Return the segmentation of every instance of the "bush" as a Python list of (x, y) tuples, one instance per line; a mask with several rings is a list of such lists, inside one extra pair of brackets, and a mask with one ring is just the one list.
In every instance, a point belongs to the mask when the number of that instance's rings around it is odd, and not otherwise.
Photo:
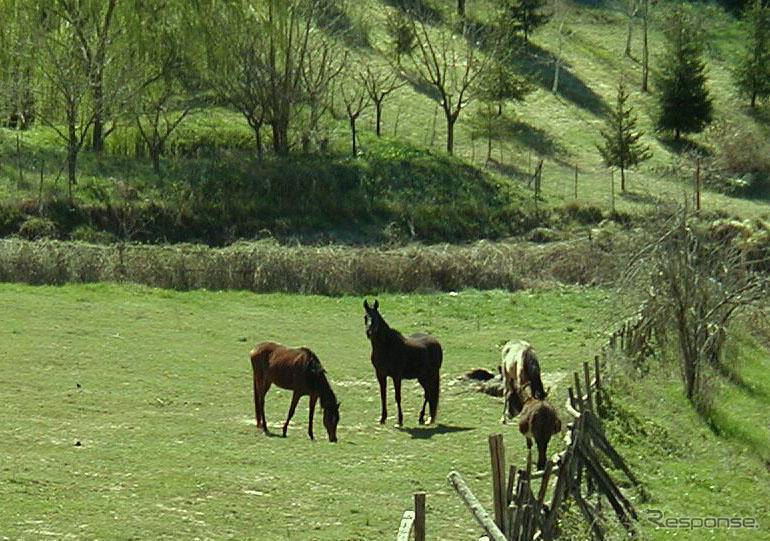
[(27, 240), (35, 240), (47, 238), (52, 239), (57, 238), (59, 233), (57, 224), (48, 218), (40, 217), (28, 217), (20, 227), (18, 232), (19, 236)]
[(74, 228), (74, 229), (70, 234), (70, 240), (77, 241), (100, 244), (107, 244), (115, 241), (116, 237), (111, 233), (99, 230), (90, 225), (81, 225)]
[(709, 136), (713, 143), (714, 149), (714, 157), (704, 161), (704, 181), (726, 192), (750, 195), (767, 194), (770, 190), (770, 143), (766, 136), (744, 127), (722, 122), (710, 129)]
[(577, 222), (584, 225), (597, 224), (601, 222), (603, 218), (602, 210), (598, 207), (591, 205), (582, 205), (577, 201), (572, 201), (557, 209), (557, 212), (564, 218), (571, 221)]

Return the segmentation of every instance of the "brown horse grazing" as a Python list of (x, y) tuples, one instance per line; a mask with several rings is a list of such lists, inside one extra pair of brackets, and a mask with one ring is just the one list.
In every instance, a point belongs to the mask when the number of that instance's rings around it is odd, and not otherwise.
[(517, 389), (523, 392), (525, 388), (529, 386), (531, 396), (539, 400), (544, 400), (547, 395), (541, 379), (539, 362), (532, 347), (528, 342), (521, 340), (511, 340), (505, 344), (502, 350), (500, 371), (504, 380), (504, 405), (501, 423), (506, 424), (506, 414), (513, 417), (521, 410), (522, 404), (517, 402), (518, 396)]
[(561, 422), (555, 409), (547, 400), (540, 400), (530, 396), (524, 401), (518, 430), (526, 437), (528, 450), (532, 448), (532, 439), (536, 442), (538, 450), (538, 456), (537, 467), (539, 471), (545, 468), (547, 447), (552, 435), (557, 434), (561, 431)]
[(305, 347), (293, 349), (271, 342), (265, 342), (258, 345), (252, 350), (250, 355), (253, 373), (255, 407), (257, 428), (262, 428), (267, 435), (268, 431), (264, 408), (265, 395), (273, 382), (279, 387), (293, 391), (288, 416), (283, 426), (283, 436), (286, 437), (288, 425), (294, 413), (300, 397), (309, 394), (309, 420), (308, 433), (311, 440), (313, 439), (313, 419), (316, 400), (320, 397), (322, 407), (324, 411), (323, 421), (331, 442), (337, 442), (336, 430), (339, 419), (339, 405), (326, 377), (326, 373), (317, 357), (312, 351)]
[(401, 403), (401, 379), (417, 379), (424, 390), (424, 400), (418, 422), (424, 424), (426, 403), (430, 408), (429, 424), (435, 422), (439, 398), (439, 371), (442, 364), (443, 355), (441, 346), (437, 339), (427, 334), (419, 333), (406, 338), (399, 332), (389, 327), (378, 311), (379, 304), (376, 299), (372, 308), (364, 299), (366, 334), (372, 345), (371, 361), (375, 369), (380, 388), (381, 406), (380, 424), (384, 424), (387, 417), (386, 394), (386, 377), (392, 377), (398, 411), (398, 427), (403, 425), (403, 417)]

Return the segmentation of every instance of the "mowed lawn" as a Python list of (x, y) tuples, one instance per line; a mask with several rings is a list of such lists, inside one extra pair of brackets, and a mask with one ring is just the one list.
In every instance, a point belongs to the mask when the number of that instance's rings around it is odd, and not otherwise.
[[(405, 428), (394, 428), (395, 403), (389, 386), (389, 424), (379, 426), (379, 397), (364, 330), (362, 299), (230, 292), (174, 292), (135, 286), (104, 285), (39, 287), (0, 284), (0, 386), (3, 395), (0, 416), (0, 538), (124, 538), (378, 539), (395, 536), (402, 512), (411, 506), (413, 491), (427, 491), (427, 534), (444, 539), (471, 539), (480, 532), (445, 478), (451, 470), (458, 469), (488, 508), (492, 501), (487, 436), (504, 431), (508, 462), (524, 463), (525, 443), (512, 424), (500, 426), (501, 400), (473, 391), (454, 381), (472, 367), (495, 368), (501, 344), (511, 337), (529, 338), (539, 353), (547, 386), (552, 385), (561, 407), (566, 371), (591, 358), (606, 331), (600, 307), (609, 305), (607, 292), (578, 288), (510, 293), (500, 291), (379, 297), (382, 314), (391, 325), (404, 332), (428, 331), (438, 336), (444, 347), (438, 426), (424, 429), (416, 424), (422, 393), (414, 381), (404, 385)], [(286, 439), (255, 433), (249, 350), (263, 339), (314, 348), (326, 368), (341, 405), (339, 444), (328, 443), (319, 410), (315, 422), (316, 442), (307, 438), (307, 398), (302, 398)], [(266, 398), (266, 414), (273, 433), (279, 433), (289, 405), (290, 393), (273, 387)], [(563, 449), (557, 437), (548, 454)]]

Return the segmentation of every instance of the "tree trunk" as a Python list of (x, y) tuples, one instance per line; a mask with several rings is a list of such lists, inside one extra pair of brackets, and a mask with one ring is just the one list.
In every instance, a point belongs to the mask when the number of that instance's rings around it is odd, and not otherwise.
[(629, 18), (626, 44), (624, 54), (625, 56), (630, 57), (631, 55), (631, 43), (632, 39), (633, 21), (631, 18)]
[(625, 194), (626, 188), (625, 173), (624, 168), (621, 164), (620, 168), (621, 174), (621, 192)]
[(260, 124), (253, 127), (254, 132), (255, 136), (255, 141), (257, 152), (257, 156), (260, 161), (263, 159), (263, 149), (261, 137), (261, 124)]
[(649, 58), (648, 51), (648, 0), (644, 0), (643, 36), (642, 68), (642, 76), (641, 91), (646, 93), (648, 90), (648, 79), (649, 69), (648, 62)]
[(381, 127), (382, 105), (382, 101), (375, 101), (376, 111), (376, 135), (379, 137), (381, 134)]
[(157, 145), (152, 145), (150, 148), (150, 152), (153, 166), (153, 170), (156, 175), (160, 175), (160, 158), (161, 152)]
[(457, 8), (459, 16), (464, 17), (465, 15), (465, 8), (466, 0), (458, 0)]
[(756, 103), (757, 93), (756, 91), (753, 91), (751, 97), (750, 105), (752, 109), (755, 108)]
[(102, 152), (104, 144), (103, 115), (103, 90), (102, 81), (103, 77), (100, 70), (96, 76), (93, 88), (94, 111), (94, 115), (92, 139), (92, 150), (97, 153)]
[(454, 135), (454, 127), (457, 117), (449, 113), (446, 118), (447, 124), (447, 151), (449, 155), (453, 155)]
[(288, 122), (286, 122), (282, 119), (272, 120), (271, 124), (273, 135), (273, 147), (276, 154), (280, 156), (287, 156), (289, 151), (288, 134)]
[(357, 156), (357, 152), (356, 131), (356, 121), (355, 117), (350, 117), (349, 121), (351, 130), (352, 138), (352, 154), (354, 158)]

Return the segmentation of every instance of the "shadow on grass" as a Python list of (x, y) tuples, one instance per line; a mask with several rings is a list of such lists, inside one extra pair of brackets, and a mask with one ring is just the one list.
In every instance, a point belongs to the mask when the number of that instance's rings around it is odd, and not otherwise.
[(436, 435), (446, 434), (474, 430), (474, 427), (462, 427), (440, 424), (430, 426), (420, 426), (412, 428), (400, 428), (401, 431), (409, 433), (414, 439), (428, 439)]
[[(526, 76), (529, 81), (550, 92), (552, 90), (555, 72), (554, 56), (551, 52), (531, 42), (524, 42), (520, 39), (511, 48), (514, 53), (508, 55), (507, 61), (516, 71)], [(579, 107), (588, 111), (597, 116), (606, 116), (609, 109), (602, 97), (594, 92), (591, 88), (572, 72), (568, 63), (562, 63), (559, 72), (559, 81), (557, 95)]]
[(722, 376), (731, 384), (753, 398), (759, 399), (770, 404), (770, 394), (764, 389), (754, 385), (745, 379), (733, 368), (720, 364), (717, 369), (721, 376)]
[(493, 153), (493, 157), (486, 163), (486, 167), (498, 173), (513, 179), (525, 182), (529, 181), (533, 175), (511, 164), (501, 163), (496, 160)]
[(660, 204), (663, 200), (662, 198), (655, 196), (651, 194), (635, 192), (631, 191), (627, 191), (619, 193), (619, 197), (628, 202), (650, 205)]
[(703, 156), (707, 156), (711, 154), (711, 152), (707, 146), (691, 140), (685, 136), (681, 136), (678, 140), (671, 137), (659, 137), (658, 140), (668, 151), (675, 154), (679, 154), (687, 152), (691, 152)]

